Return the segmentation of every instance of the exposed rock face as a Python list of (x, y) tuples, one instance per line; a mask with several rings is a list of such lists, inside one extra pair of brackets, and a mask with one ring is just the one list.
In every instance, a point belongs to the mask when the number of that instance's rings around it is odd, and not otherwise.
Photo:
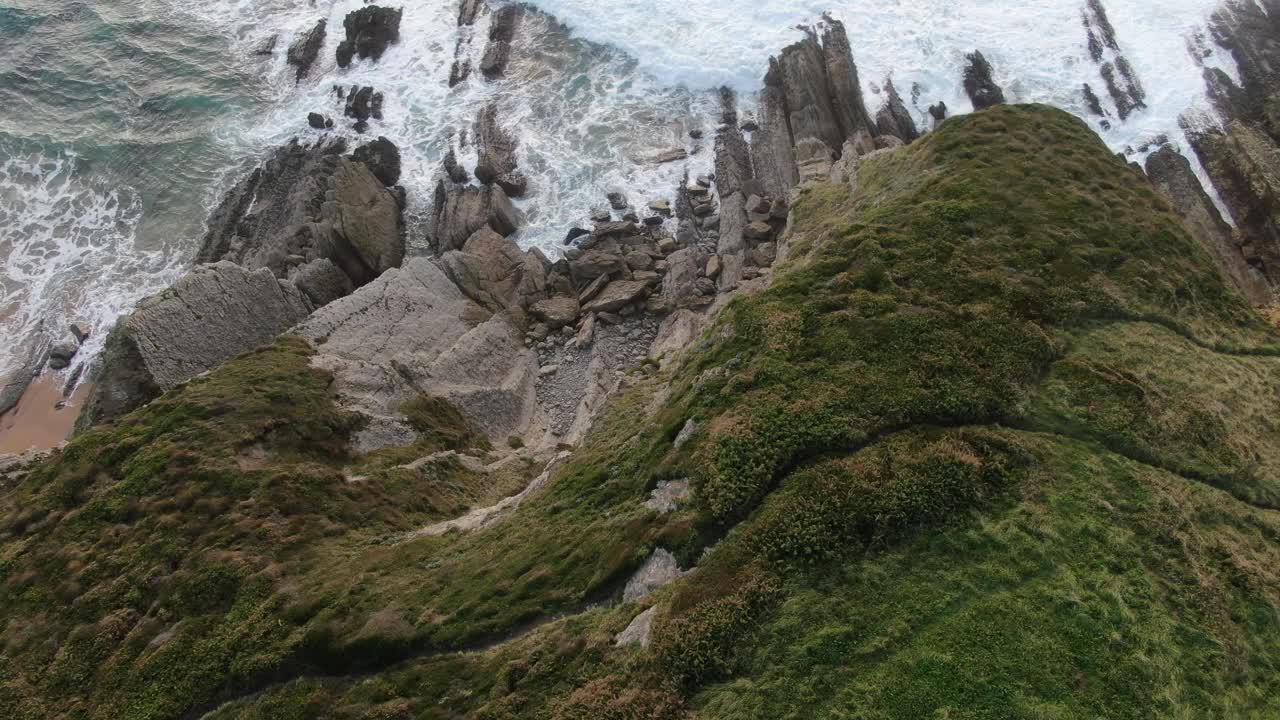
[(517, 149), (518, 143), (514, 136), (508, 133), (499, 125), (496, 104), (490, 104), (480, 112), (475, 125), (474, 136), (479, 157), (475, 172), (476, 178), (484, 184), (498, 184), (509, 197), (522, 197), (527, 189), (527, 180), (518, 169)]
[(491, 310), (521, 312), (546, 295), (546, 268), (542, 258), (534, 252), (522, 252), (514, 241), (500, 235), (487, 226), (475, 232), (466, 242), (461, 250), (448, 251), (441, 256), (440, 265), (444, 271), (470, 299)]
[(449, 250), (461, 249), (466, 241), (478, 230), (486, 226), (503, 236), (510, 235), (524, 223), (523, 215), (516, 209), (500, 186), (473, 187), (453, 185), (448, 187), (442, 180), (435, 190), (435, 205), (432, 235), (434, 239), (436, 252), (441, 254)]
[[(294, 142), (277, 149), (267, 161), (229, 191), (212, 215), (196, 261), (204, 263), (227, 259), (250, 269), (267, 268), (278, 277), (287, 277), (291, 266), (328, 257), (347, 274), (352, 284), (359, 287), (402, 260), (404, 252), (399, 202), (364, 163), (343, 157), (347, 145), (339, 138), (304, 146)], [(377, 145), (382, 149), (365, 153), (366, 157), (390, 155), (389, 143)], [(380, 165), (385, 175), (390, 167)]]
[(305, 78), (323, 46), (325, 41), (327, 20), (321, 18), (313, 28), (301, 34), (289, 47), (287, 53), (287, 62), (296, 68), (296, 81), (300, 81)]
[(1183, 217), (1188, 230), (1210, 253), (1226, 277), (1255, 305), (1264, 305), (1271, 301), (1272, 293), (1265, 278), (1256, 266), (1251, 265), (1236, 241), (1231, 228), (1225, 223), (1193, 172), (1189, 161), (1172, 147), (1166, 146), (1150, 155), (1146, 162), (1146, 172), (1157, 189)]
[(373, 5), (369, 5), (349, 13), (344, 20), (345, 38), (339, 45), (336, 51), (338, 66), (346, 68), (354, 58), (378, 60), (389, 45), (398, 42), (402, 8), (385, 8)]
[(227, 360), (265, 344), (309, 315), (312, 305), (293, 284), (278, 279), (266, 268), (250, 270), (226, 261), (199, 266), (168, 289), (141, 302), (135, 311), (121, 319), (111, 331), (92, 393), (77, 425), (84, 427), (119, 416)]
[(481, 9), (485, 7), (485, 0), (461, 0), (459, 10), (458, 25), (462, 27), (474, 25)]
[(526, 10), (520, 5), (508, 5), (499, 9), (493, 16), (490, 27), (489, 40), (479, 67), (485, 78), (491, 80), (501, 77), (505, 72), (510, 61), (512, 45), (516, 33)]
[(876, 125), (880, 135), (887, 135), (896, 137), (906, 143), (912, 142), (920, 136), (912, 117), (895, 87), (891, 79), (887, 79), (884, 85), (886, 100), (885, 104), (878, 112), (876, 118)]
[(417, 257), (349, 296), (320, 309), (297, 330), (319, 348), (312, 364), (335, 374), (335, 388), (342, 404), (369, 417), (370, 427), (356, 443), (365, 450), (402, 436), (405, 426), (400, 410), (405, 402), (424, 394), (444, 398), (456, 406), (467, 418), (497, 441), (523, 432), (533, 417), (535, 401), (533, 383), (537, 373), (535, 354), (525, 349), (517, 331), (503, 315), (493, 315), (465, 297), (455, 284), (429, 259)]
[(1005, 103), (1005, 96), (1001, 87), (994, 82), (993, 75), (993, 68), (980, 51), (975, 51), (966, 56), (968, 62), (964, 72), (964, 87), (973, 104), (976, 111), (996, 105)]
[(655, 550), (642, 566), (629, 580), (624, 590), (623, 597), (623, 602), (631, 602), (644, 598), (655, 590), (679, 578), (682, 574), (675, 557), (667, 550), (660, 548)]
[(638, 645), (643, 648), (648, 648), (650, 641), (653, 622), (657, 610), (656, 606), (651, 607), (637, 615), (622, 632), (615, 637), (615, 646)]

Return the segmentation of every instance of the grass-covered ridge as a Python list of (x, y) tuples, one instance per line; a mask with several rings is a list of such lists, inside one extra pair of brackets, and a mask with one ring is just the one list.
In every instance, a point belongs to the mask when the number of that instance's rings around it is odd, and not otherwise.
[[(1151, 188), (1078, 120), (1046, 107), (1001, 107), (951, 120), (912, 146), (862, 162), (857, 186), (811, 185), (794, 203), (789, 258), (766, 293), (738, 299), (677, 367), (616, 397), (593, 435), (512, 518), (472, 535), (413, 538), (402, 531), (451, 510), (445, 497), (414, 507), (431, 488), (462, 487), (457, 506), (497, 490), (457, 467), (444, 484), (402, 471), (407, 457), (350, 458), (345, 446), (350, 423), (327, 402), (324, 378), (305, 367), (306, 349), (288, 344), (233, 363), (74, 447), (4, 498), (0, 662), (7, 682), (0, 709), (18, 717), (45, 717), (54, 705), (71, 717), (177, 717), (243, 694), (215, 718), (815, 718), (1039, 718), (1270, 717), (1280, 696), (1280, 455), (1280, 340), (1215, 273), (1214, 265)], [(127, 539), (78, 547), (83, 562), (125, 557), (167, 532), (187, 533), (166, 566), (140, 562), (110, 602), (79, 601), (106, 581), (65, 588), (62, 549), (87, 507), (156, 502), (187, 483), (236, 489), (229, 511), (206, 523), (186, 510), (104, 516), (93, 537)], [(222, 605), (166, 604), (146, 589), (252, 544), (267, 562), (218, 575)], [(695, 571), (641, 603), (613, 604), (627, 575), (660, 545)], [(472, 442), (447, 411), (428, 399), (416, 403), (424, 448)], [(666, 516), (641, 505), (659, 480), (692, 478), (694, 502)], [(651, 647), (615, 648), (613, 637), (650, 604), (658, 608)], [(213, 437), (192, 463), (179, 443), (101, 452), (140, 432), (150, 438)], [(272, 544), (234, 543), (246, 502), (274, 532)], [(263, 388), (225, 427), (201, 425), (246, 385)], [(691, 418), (698, 429), (680, 450), (672, 441)], [(304, 423), (280, 435), (296, 407)], [(23, 507), (56, 508), (25, 518)], [(173, 402), (198, 408), (169, 415)]]

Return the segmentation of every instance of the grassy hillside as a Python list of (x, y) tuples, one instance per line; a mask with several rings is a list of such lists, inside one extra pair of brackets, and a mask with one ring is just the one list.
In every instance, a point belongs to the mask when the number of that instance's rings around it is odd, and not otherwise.
[[(441, 448), (485, 454), (450, 407), (426, 398), (413, 408), (423, 435), (416, 453), (356, 458), (346, 447), (353, 422), (330, 404), (324, 376), (306, 367), (307, 348), (292, 339), (240, 360), (77, 442), (0, 497), (0, 715), (22, 718), (361, 718), (1129, 718), (1274, 717), (1280, 704), (1280, 337), (1232, 291), (1154, 191), (1079, 121), (1052, 109), (1026, 105), (955, 118), (912, 146), (862, 163), (858, 186), (810, 186), (794, 206), (790, 256), (767, 293), (739, 299), (671, 372), (637, 380), (543, 491), (505, 521), (475, 533), (416, 538), (408, 530), (517, 488), (534, 468), (493, 475), (468, 470), (453, 457), (413, 472), (399, 465)], [(673, 551), (690, 574), (639, 603), (617, 605), (621, 585), (656, 546)], [(659, 481), (690, 477), (693, 502), (666, 515), (642, 505)], [(616, 648), (613, 637), (650, 604), (658, 608), (651, 646)], [(672, 441), (691, 418), (698, 429), (679, 450)]]

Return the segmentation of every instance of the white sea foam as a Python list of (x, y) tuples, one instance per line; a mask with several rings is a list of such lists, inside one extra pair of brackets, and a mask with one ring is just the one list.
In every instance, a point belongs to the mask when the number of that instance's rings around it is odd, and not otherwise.
[(25, 360), (14, 355), (22, 345), (19, 341), (43, 330), (55, 341), (70, 340), (69, 326), (73, 321), (88, 326), (92, 333), (82, 350), (82, 357), (92, 357), (100, 350), (111, 323), (141, 297), (169, 285), (181, 273), (179, 254), (172, 248), (143, 251), (135, 248), (134, 231), (141, 216), (141, 206), (131, 189), (104, 186), (87, 181), (77, 168), (78, 158), (66, 152), (54, 159), (43, 155), (10, 158), (0, 163), (0, 228), (4, 228), (4, 242), (0, 242), (0, 337), (15, 339), (0, 344), (0, 369), (10, 368)]
[[(626, 187), (634, 204), (671, 194), (683, 173), (708, 171), (718, 108), (712, 88), (729, 84), (749, 107), (770, 56), (802, 36), (796, 25), (816, 23), (826, 11), (846, 22), (870, 109), (879, 108), (881, 84), (890, 74), (920, 124), (927, 126), (927, 106), (942, 99), (954, 113), (971, 110), (960, 83), (965, 52), (981, 48), (1012, 101), (1049, 103), (1086, 116), (1080, 88), (1090, 82), (1112, 114), (1106, 129), (1099, 118), (1087, 118), (1114, 150), (1135, 149), (1162, 135), (1183, 141), (1178, 118), (1190, 110), (1207, 123), (1216, 122), (1205, 98), (1202, 69), (1188, 49), (1188, 40), (1203, 32), (1217, 0), (1166, 0), (1157, 7), (1143, 0), (1104, 0), (1120, 44), (1147, 90), (1147, 107), (1121, 123), (1086, 47), (1082, 0), (773, 0), (731, 6), (716, 0), (656, 0), (601, 3), (596, 0), (530, 0), (556, 19), (535, 13), (527, 19), (506, 81), (488, 83), (476, 73), (456, 89), (446, 86), (458, 39), (472, 36), (468, 53), (477, 61), (487, 40), (487, 16), (474, 28), (457, 28), (457, 0), (405, 4), (400, 40), (379, 62), (357, 61), (350, 69), (336, 69), (334, 56), (346, 14), (365, 4), (359, 0), (226, 0), (214, 3), (141, 0), (174, 19), (230, 38), (245, 67), (257, 69), (269, 109), (225, 124), (215, 134), (229, 157), (256, 158), (291, 137), (320, 137), (304, 123), (308, 111), (331, 115), (355, 142), (332, 86), (371, 85), (385, 94), (385, 120), (373, 122), (368, 136), (386, 135), (402, 148), (411, 242), (419, 248), (442, 156), (488, 102), (498, 103), (503, 120), (521, 139), (521, 164), (532, 185), (529, 199), (521, 202), (531, 221), (519, 238), (523, 245), (555, 249), (567, 228), (583, 221), (611, 187)], [(8, 217), (29, 228), (47, 228), (9, 252), (1, 330), (14, 337), (43, 317), (51, 326), (82, 319), (103, 328), (137, 299), (170, 281), (190, 249), (145, 254), (129, 242), (140, 210), (127, 189), (80, 188), (61, 157), (52, 170), (39, 160), (31, 197)], [(323, 16), (328, 19), (327, 41), (310, 76), (297, 85), (284, 57), (289, 43)], [(654, 167), (644, 159), (673, 146), (693, 152), (689, 161)], [(11, 159), (0, 181), (6, 187), (32, 168)], [(1237, 74), (1229, 56), (1217, 49), (1201, 62)], [(255, 53), (273, 35), (278, 39), (268, 59)], [(688, 130), (702, 128), (707, 141), (692, 141)], [(11, 362), (0, 348), (0, 368)], [(211, 201), (225, 188), (209, 188)]]

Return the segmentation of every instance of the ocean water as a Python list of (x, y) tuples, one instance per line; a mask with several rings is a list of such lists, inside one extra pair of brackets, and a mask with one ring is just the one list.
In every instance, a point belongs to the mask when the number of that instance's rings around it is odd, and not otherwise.
[[(1110, 107), (1096, 67), (1088, 58), (1079, 0), (770, 0), (736, 5), (708, 0), (589, 1), (535, 0), (506, 80), (486, 83), (478, 74), (453, 90), (446, 83), (459, 41), (477, 61), (487, 39), (487, 16), (473, 28), (457, 28), (457, 0), (406, 2), (400, 41), (377, 64), (361, 61), (342, 71), (333, 62), (343, 20), (362, 0), (222, 0), (210, 3), (149, 0), (7, 0), (0, 12), (0, 370), (13, 366), (19, 341), (42, 328), (59, 335), (73, 321), (97, 330), (81, 358), (92, 358), (111, 322), (139, 299), (170, 284), (194, 256), (209, 206), (272, 147), (293, 137), (317, 137), (304, 120), (311, 110), (331, 115), (351, 138), (334, 85), (370, 84), (385, 94), (384, 122), (373, 122), (369, 136), (386, 135), (403, 149), (411, 246), (425, 249), (425, 221), (440, 159), (490, 102), (521, 141), (521, 164), (533, 187), (522, 204), (531, 221), (518, 240), (554, 251), (566, 230), (601, 205), (608, 189), (625, 188), (636, 205), (671, 193), (684, 174), (709, 170), (718, 103), (714, 87), (730, 85), (749, 109), (770, 55), (802, 36), (797, 28), (829, 12), (847, 24), (870, 108), (878, 108), (883, 81), (890, 76), (922, 125), (929, 105), (943, 99), (954, 113), (971, 110), (959, 83), (964, 53), (979, 48), (991, 59), (1011, 101), (1047, 102), (1083, 114), (1080, 86), (1088, 81)], [(1200, 67), (1188, 49), (1217, 3), (1212, 0), (1104, 0), (1123, 50), (1146, 86), (1149, 108), (1107, 129), (1090, 120), (1117, 152), (1136, 148), (1163, 134), (1180, 141), (1179, 116), (1190, 111), (1205, 123), (1215, 122), (1205, 99)], [(321, 17), (329, 18), (327, 43), (309, 77), (297, 84), (284, 58), (289, 43)], [(645, 159), (674, 146), (691, 151), (688, 162), (654, 166)], [(1236, 74), (1229, 59), (1219, 52), (1204, 61)], [(705, 141), (689, 139), (694, 128), (704, 131)]]

